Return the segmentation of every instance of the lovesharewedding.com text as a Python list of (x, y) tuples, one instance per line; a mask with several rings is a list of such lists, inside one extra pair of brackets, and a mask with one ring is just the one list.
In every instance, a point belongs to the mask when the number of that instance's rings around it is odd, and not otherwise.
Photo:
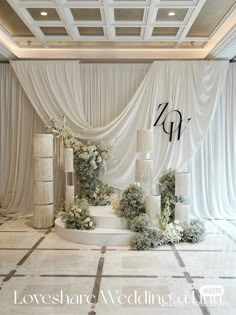
[[(194, 305), (204, 304), (205, 305), (222, 305), (222, 299), (224, 290), (218, 288), (217, 290), (206, 292), (200, 290), (200, 294), (196, 296), (196, 292), (192, 291), (192, 293), (187, 295), (187, 294), (176, 295), (172, 294), (166, 294), (162, 295), (153, 293), (153, 291), (146, 290), (141, 293), (135, 290), (130, 294), (125, 294), (117, 290), (100, 290), (99, 298), (99, 302), (106, 304), (130, 306), (143, 306), (147, 305), (155, 307), (172, 307)], [(61, 290), (54, 294), (39, 294), (41, 293), (21, 294), (19, 296), (17, 290), (14, 290), (14, 304), (17, 305), (71, 305), (93, 304), (96, 296), (83, 294), (69, 294)]]

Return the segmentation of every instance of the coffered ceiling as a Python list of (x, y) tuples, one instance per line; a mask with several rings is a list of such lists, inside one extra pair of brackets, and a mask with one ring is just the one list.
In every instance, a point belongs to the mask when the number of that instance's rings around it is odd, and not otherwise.
[[(138, 0), (134, 1), (114, 0), (92, 0), (88, 1), (76, 0), (0, 0), (0, 44), (5, 50), (19, 58), (52, 58), (105, 59), (109, 58), (128, 59), (156, 59), (161, 58), (204, 59), (208, 56), (215, 57), (211, 52), (217, 49), (224, 39), (224, 47), (230, 44), (231, 48), (228, 58), (233, 58), (236, 54), (236, 0)], [(230, 32), (230, 38), (226, 43), (225, 39)]]

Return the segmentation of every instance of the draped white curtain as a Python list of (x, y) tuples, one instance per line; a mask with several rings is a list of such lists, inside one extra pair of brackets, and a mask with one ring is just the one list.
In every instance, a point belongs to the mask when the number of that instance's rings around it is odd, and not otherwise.
[[(112, 163), (108, 164), (108, 168), (103, 180), (116, 187), (121, 188), (134, 181), (134, 170), (136, 155), (136, 129), (151, 129), (155, 120), (157, 107), (161, 103), (169, 102), (168, 111), (177, 109), (182, 112), (185, 120), (190, 117), (192, 118), (180, 141), (175, 140), (171, 142), (160, 126), (154, 128), (154, 176), (155, 181), (163, 168), (180, 168), (191, 156), (197, 149), (206, 133), (213, 116), (222, 91), (228, 67), (228, 61), (166, 61), (154, 62), (128, 104), (124, 106), (124, 110), (114, 119), (101, 127), (95, 127), (88, 123), (85, 114), (83, 105), (82, 86), (83, 76), (80, 71), (80, 64), (76, 61), (13, 61), (12, 65), (21, 83), (38, 114), (46, 123), (49, 117), (60, 119), (63, 113), (67, 118), (69, 124), (76, 135), (83, 139), (113, 143), (115, 159)], [(102, 116), (105, 112), (100, 112), (95, 101), (89, 109), (91, 115)], [(97, 86), (102, 86), (104, 82), (98, 81)]]
[(192, 194), (193, 214), (198, 217), (215, 218), (219, 219), (236, 217), (236, 147), (235, 143), (236, 131), (236, 63), (231, 63), (225, 84), (216, 113), (209, 129), (207, 135), (199, 149), (188, 163), (188, 168), (192, 175)]
[[(111, 125), (114, 137), (112, 142), (115, 144), (116, 160), (110, 165), (105, 179), (109, 182), (109, 177), (118, 172), (119, 182), (116, 186), (128, 185), (127, 178), (132, 178), (134, 164), (133, 159), (129, 160), (130, 153), (135, 151), (135, 140), (136, 129), (152, 125), (158, 103), (169, 101), (172, 108), (181, 110), (185, 118), (190, 117), (196, 121), (197, 126), (188, 126), (181, 141), (169, 143), (168, 136), (164, 134), (161, 127), (154, 127), (155, 139), (155, 174), (163, 167), (174, 167), (184, 165), (183, 156), (175, 156), (184, 148), (187, 160), (199, 146), (207, 130), (206, 122), (210, 123), (214, 113), (227, 70), (227, 64), (220, 62), (162, 62), (152, 65), (148, 64), (140, 65), (91, 65), (60, 61), (61, 66), (56, 62), (32, 62), (26, 61), (13, 66), (24, 73), (24, 88), (44, 123), (48, 123), (48, 117), (60, 118), (64, 113), (68, 119), (68, 123), (76, 134), (86, 139), (96, 139), (96, 133), (99, 141), (110, 142), (109, 130)], [(231, 64), (227, 79), (220, 102), (206, 137), (188, 165), (192, 174), (193, 188), (193, 214), (200, 217), (217, 218), (232, 217), (236, 199), (235, 162), (236, 154), (234, 145), (236, 116), (235, 101), (236, 69), (235, 64)], [(0, 65), (0, 112), (1, 116), (0, 153), (0, 202), (5, 211), (21, 214), (29, 213), (32, 209), (31, 137), (34, 132), (40, 132), (44, 129), (37, 115), (33, 112), (32, 107), (8, 65)], [(120, 161), (123, 157), (127, 159), (125, 175), (123, 179), (118, 168), (126, 166)], [(122, 152), (121, 150), (128, 130), (130, 140)], [(120, 124), (116, 123), (118, 119), (122, 119), (125, 125), (122, 129)], [(137, 119), (143, 113), (144, 123)], [(116, 90), (120, 91), (116, 97), (111, 97)], [(195, 130), (195, 134), (189, 138), (189, 133)], [(52, 94), (56, 86), (58, 94)], [(136, 108), (132, 116), (131, 107)], [(38, 75), (42, 80), (38, 81)], [(131, 119), (126, 118), (130, 115)]]
[[(16, 214), (20, 216), (30, 215), (32, 213), (33, 197), (33, 168), (32, 145), (32, 137), (34, 133), (45, 133), (45, 125), (38, 116), (18, 80), (13, 70), (9, 64), (0, 64), (0, 214), (5, 214), (12, 215)], [(54, 196), (56, 205), (61, 201), (63, 188), (63, 178), (61, 178), (61, 173), (62, 165), (60, 164), (62, 160), (60, 145), (55, 142), (55, 170), (54, 174), (55, 182), (55, 192)]]
[(19, 216), (25, 214), (31, 210), (32, 206), (32, 201), (31, 196), (33, 192), (32, 189), (33, 185), (31, 149), (32, 135), (35, 131), (44, 131), (43, 124), (38, 120), (35, 112), (23, 89), (14, 74), (9, 64), (0, 64), (0, 194), (1, 212), (6, 213), (13, 213), (18, 212)]

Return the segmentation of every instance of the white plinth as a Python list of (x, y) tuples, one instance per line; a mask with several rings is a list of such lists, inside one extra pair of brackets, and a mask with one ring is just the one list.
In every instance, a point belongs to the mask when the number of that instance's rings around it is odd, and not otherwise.
[(85, 230), (66, 229), (63, 223), (59, 217), (55, 221), (55, 231), (58, 236), (65, 240), (73, 242), (78, 243), (89, 245), (110, 246), (129, 246), (133, 237), (135, 233), (125, 229), (114, 229), (96, 228), (93, 230), (83, 231)]
[(177, 203), (175, 205), (175, 220), (178, 220), (182, 222), (186, 222), (188, 225), (190, 222), (190, 206), (189, 204)]
[(150, 160), (136, 160), (135, 177), (135, 181), (138, 182), (149, 182), (152, 180), (153, 172), (153, 160), (149, 159)]
[(39, 157), (37, 158), (44, 157), (53, 157), (53, 147), (54, 149), (53, 142), (53, 135), (51, 134), (34, 134), (33, 137), (33, 157)]
[(189, 197), (190, 195), (190, 189), (191, 185), (190, 181), (191, 181), (190, 173), (188, 172), (179, 172), (175, 174), (175, 196), (184, 196)]
[(53, 204), (49, 205), (34, 205), (33, 208), (33, 221), (34, 227), (39, 228), (47, 228), (53, 226), (54, 216), (54, 208)]
[(145, 198), (145, 206), (146, 212), (149, 217), (152, 222), (161, 216), (161, 196), (159, 195), (147, 195)]
[(37, 181), (53, 181), (53, 158), (34, 158), (34, 180)]
[(125, 218), (118, 217), (117, 215), (112, 212), (112, 208), (111, 204), (106, 206), (90, 206), (89, 210), (90, 214), (94, 219), (96, 223), (96, 227), (99, 228), (122, 229), (129, 229), (129, 224), (127, 219)]
[(153, 151), (153, 135), (152, 130), (147, 129), (143, 129), (141, 130), (137, 130), (137, 152), (148, 153)]
[(41, 205), (52, 204), (53, 202), (53, 182), (36, 182), (35, 180), (34, 185), (34, 204), (37, 205)]
[(64, 171), (67, 172), (73, 172), (74, 170), (73, 160), (74, 158), (73, 153), (73, 149), (71, 148), (65, 148), (64, 151)]
[(67, 209), (73, 206), (74, 202), (74, 186), (66, 186), (65, 191), (65, 203), (66, 209)]

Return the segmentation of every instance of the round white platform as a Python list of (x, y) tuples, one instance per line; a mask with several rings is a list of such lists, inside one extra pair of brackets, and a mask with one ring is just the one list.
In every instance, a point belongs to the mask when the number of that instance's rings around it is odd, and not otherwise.
[(130, 245), (132, 239), (135, 233), (127, 229), (122, 229), (100, 228), (96, 228), (92, 230), (85, 231), (73, 229), (66, 229), (63, 223), (59, 217), (55, 221), (55, 231), (57, 235), (63, 239), (74, 242), (84, 244), (90, 245), (113, 246), (126, 246)]
[(106, 228), (113, 229), (129, 229), (129, 224), (127, 219), (119, 217), (115, 214), (112, 212), (112, 208), (111, 204), (106, 206), (90, 206), (89, 211), (90, 214), (94, 219), (96, 223), (96, 227), (99, 228), (103, 228), (108, 229)]

